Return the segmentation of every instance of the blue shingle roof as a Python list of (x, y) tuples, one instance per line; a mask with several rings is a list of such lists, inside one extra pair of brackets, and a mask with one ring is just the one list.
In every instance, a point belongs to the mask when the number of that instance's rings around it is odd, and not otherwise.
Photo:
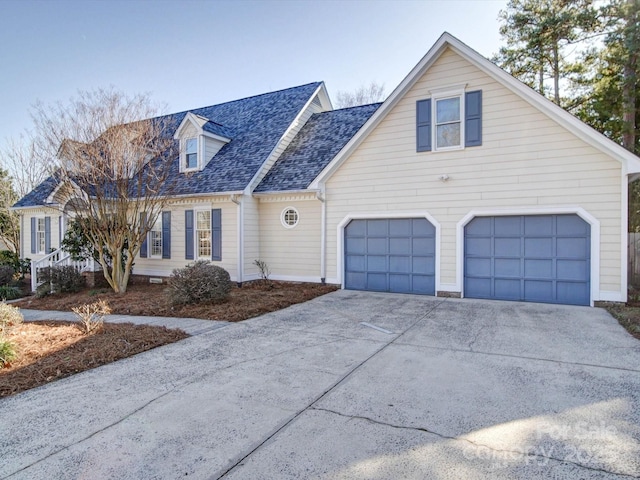
[(26, 207), (43, 205), (48, 197), (55, 189), (59, 182), (51, 175), (16, 203), (13, 207)]
[(329, 163), (373, 114), (382, 103), (368, 105), (314, 114), (308, 121), (281, 156), (255, 190), (255, 192), (261, 192), (295, 190), (305, 189)]
[[(318, 82), (193, 110), (189, 111), (208, 119), (204, 129), (231, 139), (216, 155), (202, 171), (191, 173), (187, 175), (179, 174), (179, 158), (175, 159), (171, 174), (179, 178), (174, 193), (181, 195), (237, 191), (243, 190), (249, 183), (290, 125), (317, 89), (322, 84)], [(55, 179), (50, 177), (14, 205), (16, 207), (41, 206), (55, 188), (56, 184)], [(189, 112), (184, 111), (158, 118), (175, 129)], [(174, 130), (167, 134), (173, 136)]]

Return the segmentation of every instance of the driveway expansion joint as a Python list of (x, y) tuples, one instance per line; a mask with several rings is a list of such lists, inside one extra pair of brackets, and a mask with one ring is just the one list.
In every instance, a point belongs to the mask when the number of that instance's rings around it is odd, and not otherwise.
[(353, 420), (359, 420), (366, 421), (371, 423), (396, 429), (411, 430), (429, 434), (436, 436), (444, 440), (449, 440), (461, 442), (465, 442), (475, 447), (484, 448), (493, 452), (519, 455), (523, 457), (536, 458), (554, 461), (563, 464), (569, 464), (592, 471), (622, 476), (630, 478), (640, 478), (640, 476), (593, 467), (565, 459), (537, 453), (526, 452), (517, 450), (501, 449), (495, 448), (485, 444), (476, 442), (464, 437), (456, 437), (445, 435), (423, 427), (417, 427), (398, 425), (373, 419), (365, 416), (345, 414), (331, 409), (320, 407), (311, 407), (309, 410), (325, 412)]

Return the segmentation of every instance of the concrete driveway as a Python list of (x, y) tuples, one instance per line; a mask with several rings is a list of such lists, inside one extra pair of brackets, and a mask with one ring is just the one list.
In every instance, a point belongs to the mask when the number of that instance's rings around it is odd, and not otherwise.
[(230, 325), (0, 401), (0, 478), (22, 479), (107, 478), (290, 479), (601, 478), (640, 478), (640, 343), (631, 337), (602, 309), (339, 291), (307, 303), (238, 324)]

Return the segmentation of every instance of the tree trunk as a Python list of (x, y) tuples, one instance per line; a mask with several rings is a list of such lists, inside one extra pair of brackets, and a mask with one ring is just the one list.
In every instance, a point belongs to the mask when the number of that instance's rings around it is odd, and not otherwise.
[(554, 102), (558, 105), (560, 105), (560, 88), (559, 84), (560, 74), (559, 59), (559, 55), (558, 42), (554, 43), (552, 53), (554, 85)]
[(624, 45), (628, 54), (623, 69), (622, 105), (623, 115), (623, 145), (628, 151), (635, 152), (635, 147), (637, 134), (636, 125), (636, 116), (638, 99), (636, 97), (638, 78), (638, 48), (640, 48), (640, 28), (638, 25), (638, 15), (640, 2), (633, 0), (627, 0), (628, 8), (626, 18), (625, 38)]

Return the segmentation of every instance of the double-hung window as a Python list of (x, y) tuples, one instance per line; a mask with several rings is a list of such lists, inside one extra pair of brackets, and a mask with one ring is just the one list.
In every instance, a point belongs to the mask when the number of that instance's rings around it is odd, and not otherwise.
[(417, 152), (455, 150), (482, 145), (482, 90), (465, 91), (465, 85), (447, 88), (431, 90), (431, 97), (418, 100), (416, 106), (416, 134)]
[(197, 154), (198, 146), (198, 142), (197, 138), (189, 138), (185, 140), (185, 169), (189, 170), (198, 168), (198, 152)]
[(211, 258), (212, 254), (212, 244), (211, 237), (212, 239), (211, 222), (211, 210), (200, 210), (196, 212), (196, 245), (198, 258)]
[(160, 214), (149, 232), (149, 238), (148, 242), (150, 247), (150, 258), (162, 258), (163, 248), (162, 221), (162, 217)]
[(461, 96), (454, 96), (435, 100), (435, 117), (436, 133), (435, 138), (436, 150), (447, 148), (457, 148), (461, 146)]
[(46, 223), (45, 218), (37, 218), (36, 223), (36, 239), (37, 253), (46, 253)]

